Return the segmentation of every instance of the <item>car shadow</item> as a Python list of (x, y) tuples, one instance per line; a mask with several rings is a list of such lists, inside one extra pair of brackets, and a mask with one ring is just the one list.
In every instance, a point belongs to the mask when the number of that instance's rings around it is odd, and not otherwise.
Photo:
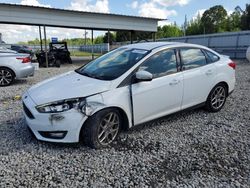
[[(40, 151), (39, 147), (40, 148), (48, 148), (44, 152), (48, 150), (71, 150), (71, 152), (76, 149), (80, 149), (84, 151), (92, 150), (85, 145), (82, 141), (78, 143), (53, 143), (41, 141), (37, 140), (28, 128), (25, 121), (23, 117), (20, 117), (15, 119), (0, 123), (0, 143), (6, 143), (1, 145), (0, 146), (0, 154), (7, 154), (11, 152), (18, 152), (18, 150), (25, 150), (34, 152), (34, 151)], [(162, 126), (162, 122), (172, 121), (170, 123), (175, 123), (180, 117), (187, 116), (202, 112), (206, 112), (201, 108), (197, 108), (199, 109), (195, 109), (187, 111), (183, 111), (179, 112), (159, 118), (136, 126), (128, 130), (121, 133), (122, 137), (118, 137), (118, 142), (111, 146), (112, 147), (117, 148), (121, 142), (125, 142), (129, 134), (133, 134), (141, 131), (149, 129), (153, 127)]]
[(0, 122), (0, 155), (8, 155), (11, 153), (21, 152), (22, 151), (34, 153), (46, 152), (49, 150), (59, 150), (57, 151), (64, 150), (73, 150), (77, 149), (86, 150), (90, 149), (86, 147), (82, 147), (82, 143), (53, 143), (40, 141), (36, 139), (34, 135), (30, 132), (23, 117), (18, 118), (2, 122)]
[(165, 122), (170, 121), (173, 123), (175, 123), (178, 119), (184, 117), (182, 116), (187, 116), (202, 112), (206, 113), (206, 109), (205, 111), (202, 107), (198, 107), (200, 108), (189, 109), (181, 111), (168, 115), (152, 120), (135, 126), (126, 131), (129, 133), (138, 132), (139, 132), (143, 130), (149, 129), (153, 127), (162, 126), (161, 122)]
[(23, 85), (27, 84), (28, 80), (27, 82), (27, 79), (18, 79), (14, 81), (12, 85), (12, 86), (19, 85)]

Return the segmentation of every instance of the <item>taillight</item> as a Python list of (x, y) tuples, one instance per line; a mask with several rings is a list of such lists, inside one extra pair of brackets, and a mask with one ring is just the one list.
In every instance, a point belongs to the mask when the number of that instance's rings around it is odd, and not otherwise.
[(30, 57), (19, 57), (15, 59), (22, 60), (22, 63), (27, 63), (31, 62), (31, 61)]
[(228, 64), (231, 68), (236, 69), (236, 63), (232, 61), (233, 62), (228, 63)]

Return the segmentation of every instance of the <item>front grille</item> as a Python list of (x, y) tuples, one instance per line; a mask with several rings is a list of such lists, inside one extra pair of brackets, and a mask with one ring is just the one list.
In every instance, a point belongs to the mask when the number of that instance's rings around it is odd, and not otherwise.
[(31, 119), (35, 119), (35, 118), (28, 108), (27, 108), (25, 104), (23, 102), (23, 108), (26, 115)]

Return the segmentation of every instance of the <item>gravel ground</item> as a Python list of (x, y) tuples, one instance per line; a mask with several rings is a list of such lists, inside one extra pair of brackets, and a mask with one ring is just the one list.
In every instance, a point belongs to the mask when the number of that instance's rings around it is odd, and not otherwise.
[(39, 70), (34, 78), (18, 81), (12, 86), (0, 89), (0, 187), (129, 187), (229, 187), (250, 187), (250, 69), (250, 63), (243, 62), (237, 62), (237, 83), (235, 92), (229, 97), (222, 111), (218, 113), (208, 113), (201, 109), (183, 112), (162, 118), (135, 128), (123, 134), (112, 147), (101, 150), (92, 150), (80, 143), (67, 145), (46, 143), (38, 141), (28, 132), (21, 111), (21, 102), (18, 98), (28, 87), (48, 77), (74, 69), (76, 66), (69, 65), (60, 69), (52, 68)]

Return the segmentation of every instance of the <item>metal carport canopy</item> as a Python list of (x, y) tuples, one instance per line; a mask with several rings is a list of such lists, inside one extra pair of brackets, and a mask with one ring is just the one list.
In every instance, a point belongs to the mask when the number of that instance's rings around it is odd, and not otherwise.
[(120, 30), (137, 31), (141, 31), (156, 32), (157, 30), (158, 21), (162, 20), (162, 19), (131, 16), (113, 14), (85, 12), (69, 10), (50, 8), (30, 6), (11, 4), (0, 3), (0, 23), (11, 24), (18, 24), (44, 26), (60, 27), (71, 28), (83, 29), (106, 30)]

